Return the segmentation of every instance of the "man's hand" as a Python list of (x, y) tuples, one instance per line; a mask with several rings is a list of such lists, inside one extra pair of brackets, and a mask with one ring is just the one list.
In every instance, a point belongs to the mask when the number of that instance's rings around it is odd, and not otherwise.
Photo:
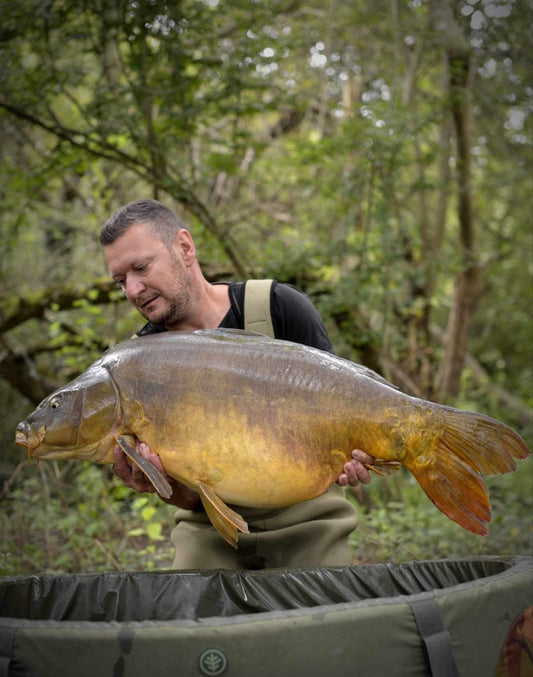
[[(174, 479), (166, 474), (158, 454), (152, 452), (148, 445), (143, 442), (137, 441), (136, 446), (136, 451), (143, 457), (155, 466), (164, 475), (174, 491), (169, 499), (160, 498), (169, 504), (186, 509), (191, 509), (199, 502), (199, 495), (193, 490)], [(117, 444), (114, 449), (114, 458), (115, 462), (113, 468), (115, 474), (123, 481), (125, 485), (139, 492), (147, 492), (154, 493), (156, 490), (139, 466), (134, 463), (130, 465), (127, 457)]]
[(337, 485), (344, 486), (349, 485), (355, 487), (360, 483), (367, 484), (371, 481), (371, 476), (370, 472), (364, 464), (373, 465), (375, 461), (374, 457), (358, 449), (352, 450), (352, 460), (346, 463), (343, 468), (344, 472), (339, 475), (336, 481)]

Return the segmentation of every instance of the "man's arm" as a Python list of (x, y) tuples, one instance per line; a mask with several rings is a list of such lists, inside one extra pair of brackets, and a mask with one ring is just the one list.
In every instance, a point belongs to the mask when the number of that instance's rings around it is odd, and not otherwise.
[[(165, 475), (174, 492), (168, 500), (160, 496), (161, 500), (171, 505), (185, 509), (191, 509), (195, 507), (200, 500), (199, 494), (193, 490), (167, 475), (164, 470), (159, 457), (156, 453), (153, 453), (145, 443), (137, 441), (136, 451)], [(130, 464), (126, 456), (119, 446), (114, 447), (114, 456), (115, 462), (113, 468), (115, 474), (123, 481), (125, 485), (139, 492), (147, 492), (154, 493), (155, 489), (142, 470), (135, 464)]]

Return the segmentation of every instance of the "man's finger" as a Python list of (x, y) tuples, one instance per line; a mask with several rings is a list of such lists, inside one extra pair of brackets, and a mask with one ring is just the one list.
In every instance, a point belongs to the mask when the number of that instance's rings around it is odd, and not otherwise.
[(354, 449), (351, 453), (353, 460), (365, 464), (373, 465), (375, 462), (375, 458), (367, 453), (359, 449)]

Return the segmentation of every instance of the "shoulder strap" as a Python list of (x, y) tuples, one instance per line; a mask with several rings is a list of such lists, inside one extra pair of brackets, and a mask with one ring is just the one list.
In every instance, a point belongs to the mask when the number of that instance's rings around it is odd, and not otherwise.
[(244, 309), (244, 329), (257, 332), (265, 335), (274, 338), (274, 332), (271, 315), (270, 306), (271, 291), (273, 279), (265, 279), (263, 280), (248, 280), (245, 284)]

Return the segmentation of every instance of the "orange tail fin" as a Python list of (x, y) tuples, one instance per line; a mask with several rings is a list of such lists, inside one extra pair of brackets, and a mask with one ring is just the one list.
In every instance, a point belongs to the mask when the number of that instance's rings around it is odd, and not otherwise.
[(477, 534), (487, 535), (491, 516), (487, 487), (481, 477), (482, 474), (493, 475), (511, 472), (516, 469), (516, 459), (526, 459), (531, 453), (521, 437), (508, 426), (484, 415), (462, 411), (448, 407), (441, 407), (438, 412), (443, 416), (443, 428), (430, 458), (421, 463), (416, 456), (406, 465), (432, 501), (440, 511), (463, 527)]

